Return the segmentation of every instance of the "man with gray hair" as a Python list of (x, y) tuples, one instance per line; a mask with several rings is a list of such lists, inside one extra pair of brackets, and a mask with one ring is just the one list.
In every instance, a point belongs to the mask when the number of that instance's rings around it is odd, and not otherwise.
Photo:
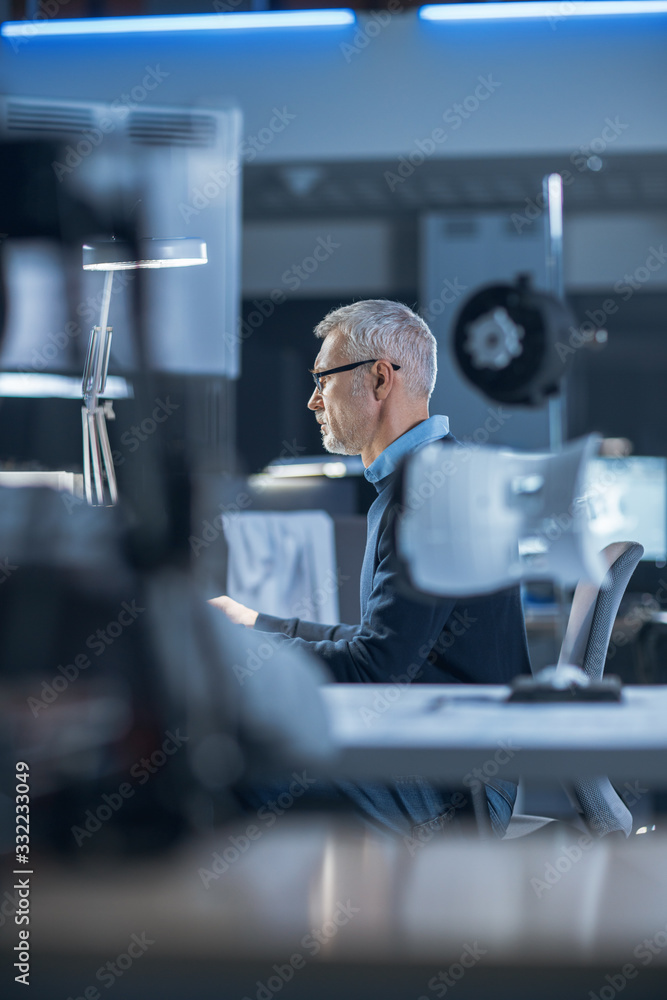
[[(523, 617), (518, 589), (464, 601), (449, 599), (418, 600), (404, 594), (394, 553), (393, 522), (397, 506), (394, 489), (397, 467), (408, 454), (433, 441), (453, 442), (447, 416), (429, 416), (428, 405), (437, 374), (437, 344), (426, 323), (405, 305), (387, 300), (366, 300), (331, 311), (314, 330), (322, 342), (312, 373), (316, 385), (308, 404), (320, 426), (324, 448), (334, 454), (360, 454), (365, 468), (364, 477), (375, 485), (378, 495), (368, 511), (367, 540), (360, 581), (361, 619), (360, 625), (327, 625), (261, 614), (223, 596), (212, 600), (232, 621), (254, 629), (280, 634), (280, 643), (319, 655), (338, 682), (508, 683), (517, 674), (530, 672)], [(398, 780), (393, 785), (337, 783), (337, 789), (375, 823), (414, 837), (453, 824), (455, 797), (417, 777)], [(486, 784), (492, 828), (502, 837), (509, 821), (516, 793), (514, 784), (496, 779)]]

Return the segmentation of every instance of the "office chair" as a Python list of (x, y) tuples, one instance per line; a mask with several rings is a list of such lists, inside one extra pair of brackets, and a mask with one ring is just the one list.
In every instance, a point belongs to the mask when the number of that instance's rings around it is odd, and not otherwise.
[[(631, 576), (644, 551), (640, 544), (633, 542), (616, 542), (605, 547), (600, 554), (608, 568), (601, 586), (581, 580), (575, 590), (566, 633), (562, 643), (558, 665), (573, 664), (580, 667), (592, 681), (602, 679), (610, 639), (618, 608)], [(599, 837), (611, 834), (629, 836), (632, 829), (632, 814), (606, 777), (575, 780), (564, 788), (589, 832)], [(525, 816), (520, 814), (512, 817), (504, 839), (513, 839), (527, 835), (557, 821), (548, 817)]]

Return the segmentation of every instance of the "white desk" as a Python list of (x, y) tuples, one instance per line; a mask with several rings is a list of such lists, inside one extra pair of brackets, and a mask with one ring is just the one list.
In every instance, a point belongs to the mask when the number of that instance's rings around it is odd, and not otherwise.
[(562, 778), (607, 775), (618, 780), (643, 780), (657, 787), (667, 787), (667, 686), (626, 686), (621, 703), (571, 704), (505, 704), (509, 689), (503, 686), (433, 685), (416, 684), (400, 688), (395, 685), (335, 684), (324, 689), (335, 741), (341, 750), (334, 765), (335, 774), (367, 779), (412, 774), (447, 782), (458, 782), (478, 767), (489, 777), (496, 767), (498, 777), (512, 779), (517, 777)]

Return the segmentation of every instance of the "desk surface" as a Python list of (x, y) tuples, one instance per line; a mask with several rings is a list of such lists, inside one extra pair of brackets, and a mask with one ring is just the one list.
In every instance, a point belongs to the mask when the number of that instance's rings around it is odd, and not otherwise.
[(571, 778), (604, 774), (619, 780), (643, 779), (658, 787), (667, 787), (667, 686), (625, 686), (621, 703), (575, 704), (505, 704), (509, 689), (505, 686), (336, 684), (324, 688), (324, 698), (329, 711), (335, 742), (341, 750), (335, 766), (338, 774), (368, 778), (413, 774), (450, 782), (472, 774), (474, 768), (481, 768), (486, 776)]
[[(271, 827), (255, 815), (253, 840), (248, 839), (249, 820), (180, 846), (175, 852), (143, 859), (100, 858), (92, 865), (38, 857), (34, 885), (34, 978), (25, 994), (30, 1000), (62, 1000), (84, 996), (86, 986), (95, 985), (107, 997), (95, 970), (127, 951), (132, 935), (146, 935), (152, 945), (115, 987), (110, 1000), (273, 1000), (415, 1000), (443, 995), (428, 987), (431, 977), (450, 968), (467, 949), (480, 947), (483, 957), (452, 995), (458, 1000), (583, 1000), (604, 988), (625, 962), (632, 962), (640, 974), (627, 993), (629, 1000), (664, 998), (667, 963), (667, 842), (657, 835), (616, 843), (607, 838), (580, 848), (576, 834), (557, 841), (481, 842), (475, 837), (433, 839), (421, 844), (356, 832), (337, 822), (285, 814)], [(11, 923), (0, 936), (5, 982), (10, 982), (11, 956), (18, 929)], [(283, 968), (297, 952), (306, 964), (281, 991), (275, 967)], [(323, 943), (315, 955), (314, 935), (323, 931)], [(344, 905), (352, 916), (335, 920)], [(644, 939), (653, 950), (636, 950)]]

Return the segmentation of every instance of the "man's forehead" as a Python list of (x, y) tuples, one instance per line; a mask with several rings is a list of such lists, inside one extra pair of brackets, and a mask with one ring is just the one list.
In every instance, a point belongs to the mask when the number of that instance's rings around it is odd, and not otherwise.
[(331, 366), (330, 362), (341, 354), (340, 336), (339, 331), (333, 331), (324, 338), (314, 364), (314, 368), (322, 370)]

